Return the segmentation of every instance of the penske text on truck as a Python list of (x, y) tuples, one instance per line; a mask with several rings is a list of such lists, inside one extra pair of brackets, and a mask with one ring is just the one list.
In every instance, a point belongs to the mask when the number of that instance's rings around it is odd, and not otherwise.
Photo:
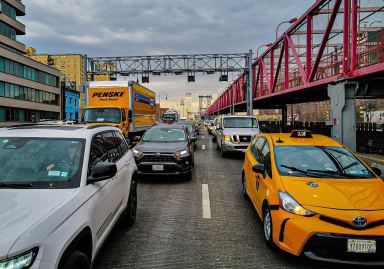
[(94, 81), (89, 83), (87, 99), (87, 106), (84, 110), (83, 119), (86, 124), (93, 125), (105, 124), (119, 127), (127, 138), (133, 136), (140, 135), (149, 127), (155, 123), (155, 93), (141, 85), (132, 81)]

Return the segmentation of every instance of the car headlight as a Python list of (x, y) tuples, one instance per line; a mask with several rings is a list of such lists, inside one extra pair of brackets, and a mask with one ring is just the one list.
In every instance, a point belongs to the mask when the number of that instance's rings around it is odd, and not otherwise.
[(224, 141), (229, 142), (231, 142), (231, 136), (229, 135), (224, 135)]
[(284, 192), (279, 192), (280, 203), (280, 207), (286, 211), (297, 215), (309, 217), (309, 216), (313, 216), (317, 213), (307, 210), (303, 207), (297, 202), (295, 201), (293, 197), (291, 197), (288, 193)]
[(177, 158), (180, 158), (185, 157), (189, 155), (189, 151), (186, 149), (181, 151), (180, 151), (175, 154)]
[(0, 261), (0, 269), (20, 269), (29, 268), (32, 264), (34, 262), (36, 255), (37, 257), (38, 248), (35, 248), (31, 250), (18, 256), (2, 261)]
[(134, 148), (132, 151), (135, 157), (136, 157), (140, 158), (144, 156), (144, 153)]

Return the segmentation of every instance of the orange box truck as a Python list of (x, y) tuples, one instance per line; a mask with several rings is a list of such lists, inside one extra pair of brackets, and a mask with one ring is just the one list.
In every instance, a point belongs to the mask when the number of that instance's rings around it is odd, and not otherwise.
[(156, 123), (156, 119), (155, 114), (156, 110), (155, 103), (155, 93), (147, 88), (133, 81), (93, 81), (89, 84), (87, 96), (87, 105), (84, 109), (83, 114), (83, 122), (89, 125), (97, 125), (104, 124), (114, 126), (120, 128), (126, 138), (131, 138), (134, 136), (139, 136), (152, 125)]

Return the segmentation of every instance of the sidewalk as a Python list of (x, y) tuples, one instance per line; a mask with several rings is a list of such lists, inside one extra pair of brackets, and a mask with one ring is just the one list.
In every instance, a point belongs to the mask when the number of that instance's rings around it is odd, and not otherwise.
[(384, 157), (383, 155), (371, 154), (366, 154), (356, 153), (356, 155), (362, 159), (365, 163), (372, 167), (376, 167), (382, 170), (382, 178), (384, 174)]

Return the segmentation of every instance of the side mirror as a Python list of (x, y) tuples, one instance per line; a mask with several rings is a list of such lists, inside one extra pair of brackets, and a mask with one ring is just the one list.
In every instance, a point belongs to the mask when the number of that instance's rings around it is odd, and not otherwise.
[(253, 172), (262, 174), (265, 173), (265, 168), (264, 164), (257, 164), (253, 166), (252, 169)]
[(115, 176), (117, 172), (117, 168), (116, 164), (112, 163), (98, 163), (92, 168), (91, 172), (91, 176), (88, 178), (87, 183), (90, 184), (108, 179), (109, 179)]
[(134, 138), (133, 136), (132, 143), (137, 144), (141, 139), (141, 137), (139, 136), (135, 136)]
[(376, 167), (371, 167), (372, 171), (379, 177), (383, 174), (382, 173), (380, 169)]

